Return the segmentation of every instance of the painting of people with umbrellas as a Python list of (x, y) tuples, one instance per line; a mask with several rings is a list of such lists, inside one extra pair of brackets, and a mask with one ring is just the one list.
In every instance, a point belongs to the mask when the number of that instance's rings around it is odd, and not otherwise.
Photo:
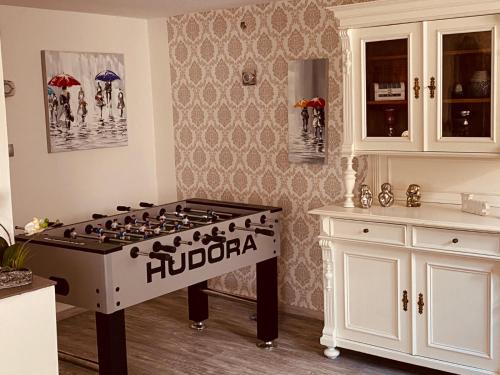
[(98, 148), (126, 146), (128, 141), (124, 58), (123, 54), (47, 51), (42, 51), (42, 61), (46, 115), (48, 146), (49, 152), (57, 152), (92, 149)]
[(289, 141), (288, 156), (289, 162), (306, 163), (324, 163), (326, 151), (326, 112), (328, 88), (328, 59), (293, 60), (289, 62), (288, 81), (288, 135)]

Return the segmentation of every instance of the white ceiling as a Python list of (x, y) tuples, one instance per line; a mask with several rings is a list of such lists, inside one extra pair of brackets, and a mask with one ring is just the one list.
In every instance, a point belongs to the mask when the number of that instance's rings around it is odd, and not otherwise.
[(103, 14), (131, 17), (144, 18), (150, 18), (163, 17), (207, 10), (239, 7), (245, 5), (267, 3), (277, 0), (0, 0), (0, 5), (8, 5), (37, 8)]

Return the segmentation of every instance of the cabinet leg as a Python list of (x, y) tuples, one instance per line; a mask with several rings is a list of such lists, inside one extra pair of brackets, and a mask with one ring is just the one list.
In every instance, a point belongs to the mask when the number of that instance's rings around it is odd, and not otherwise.
[(190, 327), (195, 330), (202, 331), (205, 327), (204, 320), (208, 319), (209, 312), (208, 301), (208, 295), (200, 291), (203, 289), (207, 289), (208, 285), (207, 281), (205, 281), (200, 283), (192, 285), (188, 287), (188, 297), (189, 319), (193, 322)]
[(127, 359), (126, 346), (125, 323), (124, 310), (120, 310), (111, 314), (105, 314), (98, 312), (95, 313), (96, 321), (97, 345), (98, 351), (99, 375), (127, 375)]
[(336, 358), (340, 355), (340, 351), (333, 347), (328, 347), (328, 348), (324, 350), (324, 355), (329, 358), (331, 359), (335, 359)]
[(278, 297), (277, 274), (277, 257), (257, 263), (256, 269), (257, 285), (257, 338), (262, 341), (257, 345), (261, 348), (270, 349), (276, 345), (274, 341), (278, 336)]

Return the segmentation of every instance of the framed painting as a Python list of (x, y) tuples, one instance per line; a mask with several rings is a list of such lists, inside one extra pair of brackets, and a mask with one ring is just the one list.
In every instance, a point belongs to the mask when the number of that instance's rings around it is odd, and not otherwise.
[(42, 51), (42, 66), (44, 85), (48, 149), (49, 153), (112, 147), (126, 146), (128, 142), (124, 54), (50, 51)]
[(290, 162), (305, 163), (324, 163), (326, 155), (326, 120), (328, 96), (328, 59), (311, 59), (307, 60), (298, 60), (289, 62), (288, 75), (288, 158)]

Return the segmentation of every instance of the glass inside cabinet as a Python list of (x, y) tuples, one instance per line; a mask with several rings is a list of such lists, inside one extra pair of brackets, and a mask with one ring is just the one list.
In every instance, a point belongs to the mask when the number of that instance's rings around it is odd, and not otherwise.
[(366, 77), (365, 98), (366, 108), (365, 115), (366, 137), (404, 137), (408, 135), (408, 38), (365, 42)]
[(441, 69), (442, 87), (441, 93), (442, 97), (442, 137), (491, 137), (491, 104), (492, 90), (491, 86), (492, 58), (492, 31), (481, 31), (451, 34), (443, 34), (442, 39), (442, 65)]

